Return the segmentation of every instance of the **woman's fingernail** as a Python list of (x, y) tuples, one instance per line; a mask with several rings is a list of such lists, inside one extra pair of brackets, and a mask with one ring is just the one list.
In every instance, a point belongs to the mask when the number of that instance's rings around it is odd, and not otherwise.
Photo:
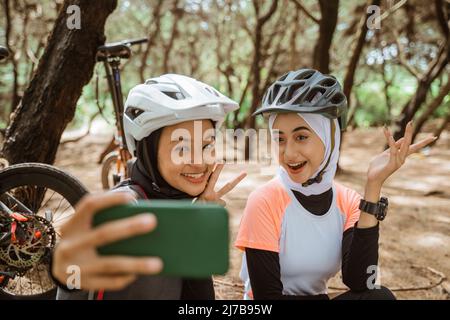
[(144, 213), (141, 218), (140, 220), (140, 224), (145, 225), (143, 226), (147, 226), (154, 225), (156, 222), (156, 218), (154, 214), (150, 213)]
[(161, 271), (163, 267), (163, 263), (161, 259), (159, 258), (152, 258), (148, 259), (147, 263), (146, 263), (149, 270), (153, 272), (157, 272)]

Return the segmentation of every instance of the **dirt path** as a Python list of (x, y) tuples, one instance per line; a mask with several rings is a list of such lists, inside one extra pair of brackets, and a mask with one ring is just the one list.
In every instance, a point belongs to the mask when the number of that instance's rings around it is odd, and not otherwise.
[[(380, 241), (380, 260), (381, 284), (394, 289), (432, 286), (440, 280), (441, 276), (450, 277), (450, 132), (444, 132), (437, 145), (427, 153), (413, 155), (399, 172), (386, 183), (382, 192), (390, 198), (390, 208), (388, 218), (382, 223)], [(384, 144), (381, 129), (356, 130), (347, 134), (344, 141), (340, 163), (344, 172), (338, 176), (337, 180), (361, 193), (364, 187), (365, 172), (370, 158), (380, 151)], [(90, 135), (79, 142), (62, 145), (58, 153), (56, 165), (67, 170), (79, 178), (92, 191), (100, 191), (100, 167), (97, 163), (98, 156), (109, 141), (110, 135)], [(248, 194), (257, 186), (271, 179), (272, 175), (261, 175), (260, 165), (228, 165), (221, 176), (226, 181), (242, 170), (248, 171), (248, 177), (227, 196), (232, 238), (235, 239), (241, 216)], [(242, 295), (242, 287), (239, 277), (241, 254), (234, 247), (231, 251), (231, 268), (226, 276), (216, 278), (216, 293), (218, 299), (240, 299)], [(450, 285), (447, 280), (443, 283), (426, 290), (394, 291), (399, 299), (449, 299)], [(328, 283), (333, 288), (344, 287), (338, 275)], [(332, 288), (330, 292), (341, 292)]]

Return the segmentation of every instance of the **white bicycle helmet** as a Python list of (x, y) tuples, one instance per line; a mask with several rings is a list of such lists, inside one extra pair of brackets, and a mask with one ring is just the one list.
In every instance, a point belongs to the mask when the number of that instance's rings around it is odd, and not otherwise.
[(136, 141), (139, 141), (148, 136), (153, 132), (163, 127), (191, 120), (211, 119), (219, 127), (223, 122), (227, 113), (235, 110), (239, 108), (239, 104), (225, 96), (212, 87), (206, 84), (186, 76), (174, 74), (166, 74), (159, 77), (149, 79), (143, 84), (138, 85), (131, 89), (125, 103), (123, 119), (123, 123), (127, 146), (131, 154), (135, 156), (136, 146)]

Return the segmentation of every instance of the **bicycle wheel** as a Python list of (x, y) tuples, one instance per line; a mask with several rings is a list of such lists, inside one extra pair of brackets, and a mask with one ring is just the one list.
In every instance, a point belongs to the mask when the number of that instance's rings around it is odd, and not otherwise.
[(103, 161), (102, 166), (101, 177), (102, 185), (104, 190), (109, 190), (122, 180), (125, 175), (124, 166), (120, 163), (118, 167), (119, 155), (118, 151), (113, 151), (106, 156)]
[(12, 276), (0, 284), (0, 299), (54, 299), (56, 295), (56, 286), (50, 276), (50, 258), (54, 247), (60, 237), (59, 231), (63, 223), (72, 216), (76, 204), (88, 191), (76, 178), (65, 172), (49, 165), (37, 163), (26, 163), (10, 166), (0, 171), (0, 206), (0, 214), (3, 211), (16, 212), (33, 220), (35, 225), (41, 227), (38, 239), (42, 241), (39, 248), (27, 251), (23, 248), (37, 247), (35, 238), (28, 247), (22, 242), (14, 240), (0, 246), (0, 271), (12, 272)]

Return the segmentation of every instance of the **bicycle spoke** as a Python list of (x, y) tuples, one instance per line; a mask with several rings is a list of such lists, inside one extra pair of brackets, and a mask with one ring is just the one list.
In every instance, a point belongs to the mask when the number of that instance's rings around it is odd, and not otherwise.
[(61, 211), (61, 215), (65, 213), (67, 210), (71, 208), (71, 206), (69, 202), (68, 206), (65, 207), (63, 211)]
[(57, 212), (61, 204), (64, 199), (62, 196), (61, 199), (59, 203), (57, 209), (56, 207), (55, 212)]
[(54, 223), (52, 224), (58, 223), (62, 220), (64, 220), (71, 217), (73, 213), (72, 214), (64, 215), (66, 216), (61, 216), (57, 219), (52, 221)]
[(38, 212), (38, 208), (40, 208), (40, 205), (44, 198), (47, 191), (46, 187), (31, 186), (28, 188), (32, 189), (29, 194), (30, 200), (30, 204), (29, 206), (33, 212)]
[(41, 205), (38, 211), (42, 208), (46, 208), (45, 207), (47, 204), (52, 198), (56, 192), (54, 190), (52, 194), (50, 197), (49, 197), (43, 205)]

